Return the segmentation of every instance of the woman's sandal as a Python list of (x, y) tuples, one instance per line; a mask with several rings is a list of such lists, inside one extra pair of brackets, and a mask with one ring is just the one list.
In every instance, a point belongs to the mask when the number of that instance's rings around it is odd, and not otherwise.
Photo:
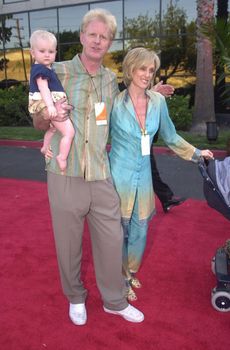
[(133, 287), (128, 287), (127, 292), (127, 298), (129, 301), (133, 301), (137, 300), (137, 297), (135, 291), (131, 288)]
[(140, 282), (136, 277), (133, 277), (129, 279), (129, 283), (131, 287), (136, 288), (138, 289), (142, 287), (141, 283)]

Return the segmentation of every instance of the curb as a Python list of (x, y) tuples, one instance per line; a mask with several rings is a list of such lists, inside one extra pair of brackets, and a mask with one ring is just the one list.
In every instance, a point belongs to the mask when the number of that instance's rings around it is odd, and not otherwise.
[(42, 141), (34, 141), (16, 140), (0, 140), (0, 146), (11, 146), (15, 147), (30, 148), (41, 148), (42, 144)]
[[(0, 140), (0, 146), (8, 146), (26, 148), (31, 148), (40, 149), (42, 145), (42, 141), (35, 141), (15, 140)], [(167, 147), (161, 146), (154, 146), (154, 153), (157, 154), (162, 154), (167, 155), (174, 156), (176, 155), (172, 150)], [(221, 158), (223, 158), (227, 156), (227, 152), (224, 150), (212, 150), (214, 157)], [(109, 151), (110, 146), (108, 144), (107, 148)]]

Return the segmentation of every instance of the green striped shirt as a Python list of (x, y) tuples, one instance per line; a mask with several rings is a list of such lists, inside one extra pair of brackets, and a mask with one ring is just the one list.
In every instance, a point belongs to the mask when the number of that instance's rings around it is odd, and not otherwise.
[[(106, 148), (108, 138), (110, 114), (115, 96), (118, 94), (118, 87), (115, 73), (102, 66), (100, 68), (95, 76), (90, 76), (83, 65), (78, 55), (70, 61), (55, 63), (54, 68), (64, 88), (70, 102), (74, 107), (71, 117), (75, 131), (75, 135), (69, 155), (67, 169), (65, 175), (72, 176), (83, 177), (87, 181), (103, 180), (110, 177), (109, 163)], [(47, 170), (59, 174), (61, 173), (56, 161), (56, 156), (59, 152), (59, 146), (61, 135), (57, 131), (52, 138), (51, 147), (54, 155), (51, 161), (47, 165)], [(107, 113), (107, 125), (96, 125), (95, 110), (95, 102), (105, 102)]]

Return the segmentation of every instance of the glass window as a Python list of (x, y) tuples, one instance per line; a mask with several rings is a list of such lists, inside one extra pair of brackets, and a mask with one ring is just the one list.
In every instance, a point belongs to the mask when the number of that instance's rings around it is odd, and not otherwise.
[(167, 11), (168, 6), (171, 5), (180, 9), (184, 11), (187, 17), (188, 22), (195, 21), (197, 16), (196, 1), (180, 0), (162, 0), (162, 15), (164, 16)]
[(71, 60), (77, 53), (81, 53), (82, 49), (82, 47), (80, 43), (72, 43), (70, 44), (60, 44), (58, 47), (58, 54), (56, 58), (56, 61), (62, 61)]
[(30, 1), (28, 0), (3, 0), (3, 4), (15, 3), (16, 2), (21, 2)]
[(152, 16), (158, 14), (159, 14), (160, 4), (160, 0), (145, 0), (143, 5), (143, 2), (139, 0), (124, 0), (124, 7), (125, 17), (128, 18), (135, 18), (140, 15), (144, 15), (148, 14)]
[(122, 50), (123, 48), (123, 41), (121, 40), (114, 40), (109, 50), (109, 52), (113, 52), (118, 50)]
[(6, 53), (2, 50), (0, 50), (0, 81), (7, 78), (6, 65), (5, 67), (6, 61)]
[(63, 8), (58, 9), (59, 21), (59, 40), (58, 55), (56, 59), (59, 61), (68, 60), (72, 59), (76, 53), (81, 52), (82, 48), (80, 42), (80, 28), (83, 17), (88, 10), (88, 5), (80, 5), (78, 6), (74, 6)]
[(140, 46), (152, 49), (157, 52), (161, 51), (160, 50), (160, 41), (159, 37), (143, 37), (138, 38), (130, 38), (129, 40), (125, 40), (124, 43), (124, 50), (126, 51), (130, 49), (135, 47)]
[(122, 24), (123, 20), (122, 13), (122, 1), (111, 1), (109, 2), (105, 2), (99, 3), (101, 2), (95, 3), (90, 5), (90, 9), (97, 8), (101, 8), (105, 9), (109, 11), (116, 17), (117, 23), (117, 29), (116, 38), (122, 38), (123, 28)]
[(183, 0), (173, 0), (175, 1), (164, 0), (162, 3), (162, 14), (161, 27), (161, 31), (163, 35), (195, 35), (195, 31), (196, 29), (195, 25), (196, 15), (196, 4), (192, 2), (188, 3)]
[(160, 0), (145, 0), (145, 6), (143, 6), (143, 2), (139, 0), (124, 0), (124, 7), (125, 29), (125, 38), (143, 38), (147, 36), (154, 36), (159, 30), (159, 20)]
[[(7, 16), (9, 18), (5, 19), (6, 37), (5, 47), (7, 48), (24, 47), (28, 47), (29, 37), (28, 13), (22, 13), (18, 14), (15, 14)], [(10, 35), (9, 33), (9, 29), (11, 33)]]
[(30, 18), (30, 27), (31, 33), (36, 30), (41, 29), (43, 29), (51, 32), (56, 35), (57, 35), (58, 30), (57, 29), (57, 11), (58, 10), (55, 9), (51, 10), (46, 10), (30, 12), (29, 14)]
[[(5, 54), (5, 58), (7, 61), (7, 79), (14, 79), (22, 81), (24, 81), (28, 80), (30, 67), (30, 55), (29, 50), (13, 49), (9, 49)], [(6, 78), (4, 70), (0, 70), (0, 80), (1, 80)], [(0, 59), (4, 57), (3, 56), (1, 52)]]
[(110, 48), (109, 52), (105, 55), (103, 62), (104, 65), (109, 68), (116, 73), (116, 74), (118, 78), (118, 82), (121, 78), (121, 66), (123, 59), (123, 42), (120, 40), (115, 40)]
[[(6, 25), (6, 19), (13, 16), (10, 16), (0, 15), (0, 49), (4, 49), (2, 48), (6, 46), (6, 43), (10, 41), (12, 34), (12, 28)], [(3, 42), (5, 42), (5, 45), (3, 45)]]
[[(60, 8), (58, 11), (59, 17), (59, 33), (60, 35), (66, 33), (73, 33), (75, 34), (80, 31), (80, 27), (82, 20), (83, 17), (88, 10), (88, 6), (87, 5), (84, 5), (80, 6), (73, 6), (64, 8)], [(68, 38), (68, 35), (62, 35), (65, 36), (65, 42), (72, 42), (73, 40), (72, 36), (71, 34)], [(79, 40), (79, 36), (75, 35), (75, 40), (73, 41)], [(60, 41), (63, 42), (63, 40)]]

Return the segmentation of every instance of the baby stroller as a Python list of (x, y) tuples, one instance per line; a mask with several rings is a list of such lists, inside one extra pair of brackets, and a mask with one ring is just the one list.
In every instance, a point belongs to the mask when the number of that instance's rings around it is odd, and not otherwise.
[[(215, 160), (211, 160), (207, 162), (202, 159), (198, 165), (204, 181), (203, 186), (204, 194), (207, 201), (208, 205), (216, 210), (229, 220), (230, 220), (230, 157), (226, 157), (223, 161)], [(212, 270), (216, 276), (217, 284), (215, 288), (213, 288), (211, 295), (211, 302), (213, 307), (217, 310), (222, 312), (226, 312), (230, 311), (230, 239), (225, 242), (224, 246), (217, 249), (215, 255), (212, 260)]]

